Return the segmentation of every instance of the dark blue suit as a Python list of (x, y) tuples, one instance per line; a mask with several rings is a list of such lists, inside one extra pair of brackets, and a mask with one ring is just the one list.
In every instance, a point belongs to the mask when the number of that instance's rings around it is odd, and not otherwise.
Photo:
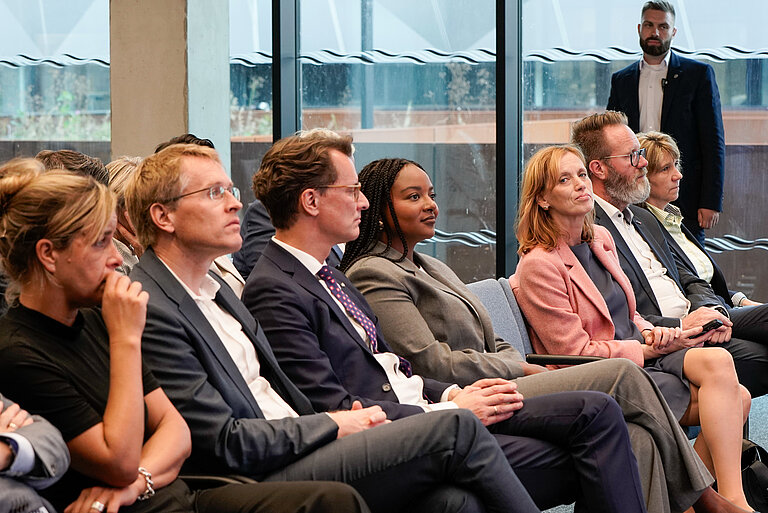
[[(331, 411), (349, 406), (354, 399), (366, 404), (378, 404), (392, 417), (402, 417), (424, 412), (421, 407), (400, 404), (382, 367), (352, 325), (347, 316), (317, 279), (294, 256), (271, 240), (248, 279), (243, 294), (243, 301), (262, 326), (282, 368), (311, 401), (317, 411)], [(600, 503), (601, 511), (611, 511), (611, 504), (623, 503), (626, 509), (637, 503), (639, 482), (634, 458), (625, 435), (626, 427), (619, 408), (601, 392), (563, 392), (526, 400), (524, 407), (509, 420), (491, 426), (516, 473), (541, 508), (573, 500), (576, 488), (592, 507)], [(332, 269), (333, 276), (346, 293), (377, 326), (379, 351), (392, 352), (381, 337), (375, 315), (362, 295), (340, 271)], [(436, 401), (449, 385), (424, 378), (426, 396)], [(572, 429), (582, 424), (585, 429)]]
[[(667, 240), (668, 234), (653, 214), (642, 208), (633, 205), (629, 207), (633, 214), (632, 224), (647, 243), (660, 263), (667, 269), (668, 276), (674, 280), (682, 292), (691, 303), (690, 312), (702, 306), (727, 306), (726, 301), (715, 293), (707, 283), (696, 275), (695, 270), (685, 264), (672, 250)], [(733, 325), (733, 337), (729, 343), (723, 345), (732, 354), (740, 382), (748, 388), (753, 398), (768, 393), (768, 348), (766, 335), (757, 341), (748, 335), (755, 325), (748, 319), (741, 319), (737, 316), (732, 316)], [(595, 223), (608, 229), (615, 241), (622, 269), (630, 280), (637, 302), (637, 311), (654, 325), (675, 327), (680, 325), (679, 319), (662, 316), (658, 301), (643, 270), (626, 242), (605, 211), (596, 202), (595, 207)], [(766, 334), (765, 323), (759, 327)]]
[[(663, 96), (660, 131), (669, 134), (676, 140), (680, 150), (684, 177), (681, 183), (679, 199), (674, 203), (681, 209), (686, 225), (696, 237), (703, 239), (703, 231), (698, 224), (698, 208), (704, 208), (721, 211), (723, 194), (725, 158), (725, 146), (720, 99), (713, 68), (707, 64), (680, 56), (672, 51)], [(635, 62), (612, 75), (611, 88), (607, 109), (626, 113), (631, 129), (638, 133), (640, 116), (638, 91), (639, 77), (639, 63)]]

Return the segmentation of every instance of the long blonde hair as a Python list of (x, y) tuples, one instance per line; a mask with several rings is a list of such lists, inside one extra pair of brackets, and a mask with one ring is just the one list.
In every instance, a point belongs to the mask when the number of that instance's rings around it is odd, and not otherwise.
[[(522, 192), (518, 210), (516, 226), (516, 234), (519, 245), (518, 253), (522, 255), (537, 247), (541, 246), (548, 250), (552, 250), (558, 246), (563, 233), (547, 211), (538, 204), (538, 200), (545, 194), (554, 188), (560, 173), (560, 164), (563, 157), (568, 154), (576, 155), (584, 164), (585, 160), (579, 148), (573, 145), (543, 147), (530, 158), (523, 176)], [(582, 240), (588, 242), (593, 240), (593, 214), (588, 214), (585, 218), (582, 230)]]
[(82, 235), (90, 242), (96, 241), (110, 220), (115, 208), (115, 199), (106, 186), (98, 182), (94, 178), (62, 170), (43, 172), (41, 165), (33, 159), (16, 159), (0, 167), (0, 264), (11, 281), (5, 296), (10, 303), (15, 300), (21, 288), (36, 279), (47, 280), (49, 276), (37, 257), (36, 244), (40, 239), (49, 239), (56, 249), (67, 248), (74, 238)]

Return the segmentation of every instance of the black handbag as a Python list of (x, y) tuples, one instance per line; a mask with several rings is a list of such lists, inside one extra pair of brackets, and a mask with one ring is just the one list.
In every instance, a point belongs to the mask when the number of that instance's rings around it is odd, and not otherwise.
[(742, 471), (742, 484), (747, 501), (751, 507), (758, 511), (768, 511), (768, 464), (768, 452), (762, 447), (745, 438), (742, 443), (741, 465)]

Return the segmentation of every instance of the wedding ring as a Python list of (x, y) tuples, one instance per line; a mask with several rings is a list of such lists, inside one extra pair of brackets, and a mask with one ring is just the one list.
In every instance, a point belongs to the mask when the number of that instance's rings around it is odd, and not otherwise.
[(13, 430), (16, 430), (18, 427), (18, 425), (13, 422), (10, 422), (8, 425), (9, 428)]
[(105, 505), (101, 502), (97, 500), (92, 503), (90, 510), (91, 509), (93, 509), (101, 513), (105, 510)]
[(493, 408), (494, 412), (494, 415), (498, 415), (498, 410), (496, 406), (494, 404)]

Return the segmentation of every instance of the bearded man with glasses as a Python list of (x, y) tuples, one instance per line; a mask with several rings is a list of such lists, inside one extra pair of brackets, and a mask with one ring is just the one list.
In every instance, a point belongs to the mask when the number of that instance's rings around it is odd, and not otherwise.
[(651, 192), (646, 169), (648, 162), (636, 136), (627, 123), (627, 117), (621, 112), (608, 111), (587, 116), (573, 125), (571, 141), (580, 147), (585, 156), (595, 198), (595, 222), (608, 229), (616, 244), (622, 269), (630, 280), (637, 302), (637, 311), (655, 326), (693, 328), (717, 319), (723, 323), (713, 334), (708, 343), (724, 346), (732, 355), (740, 381), (754, 397), (765, 394), (768, 390), (768, 325), (761, 320), (740, 317), (730, 318), (731, 307), (681, 261), (671, 250), (664, 235), (664, 229), (653, 214), (635, 205), (646, 200)]

